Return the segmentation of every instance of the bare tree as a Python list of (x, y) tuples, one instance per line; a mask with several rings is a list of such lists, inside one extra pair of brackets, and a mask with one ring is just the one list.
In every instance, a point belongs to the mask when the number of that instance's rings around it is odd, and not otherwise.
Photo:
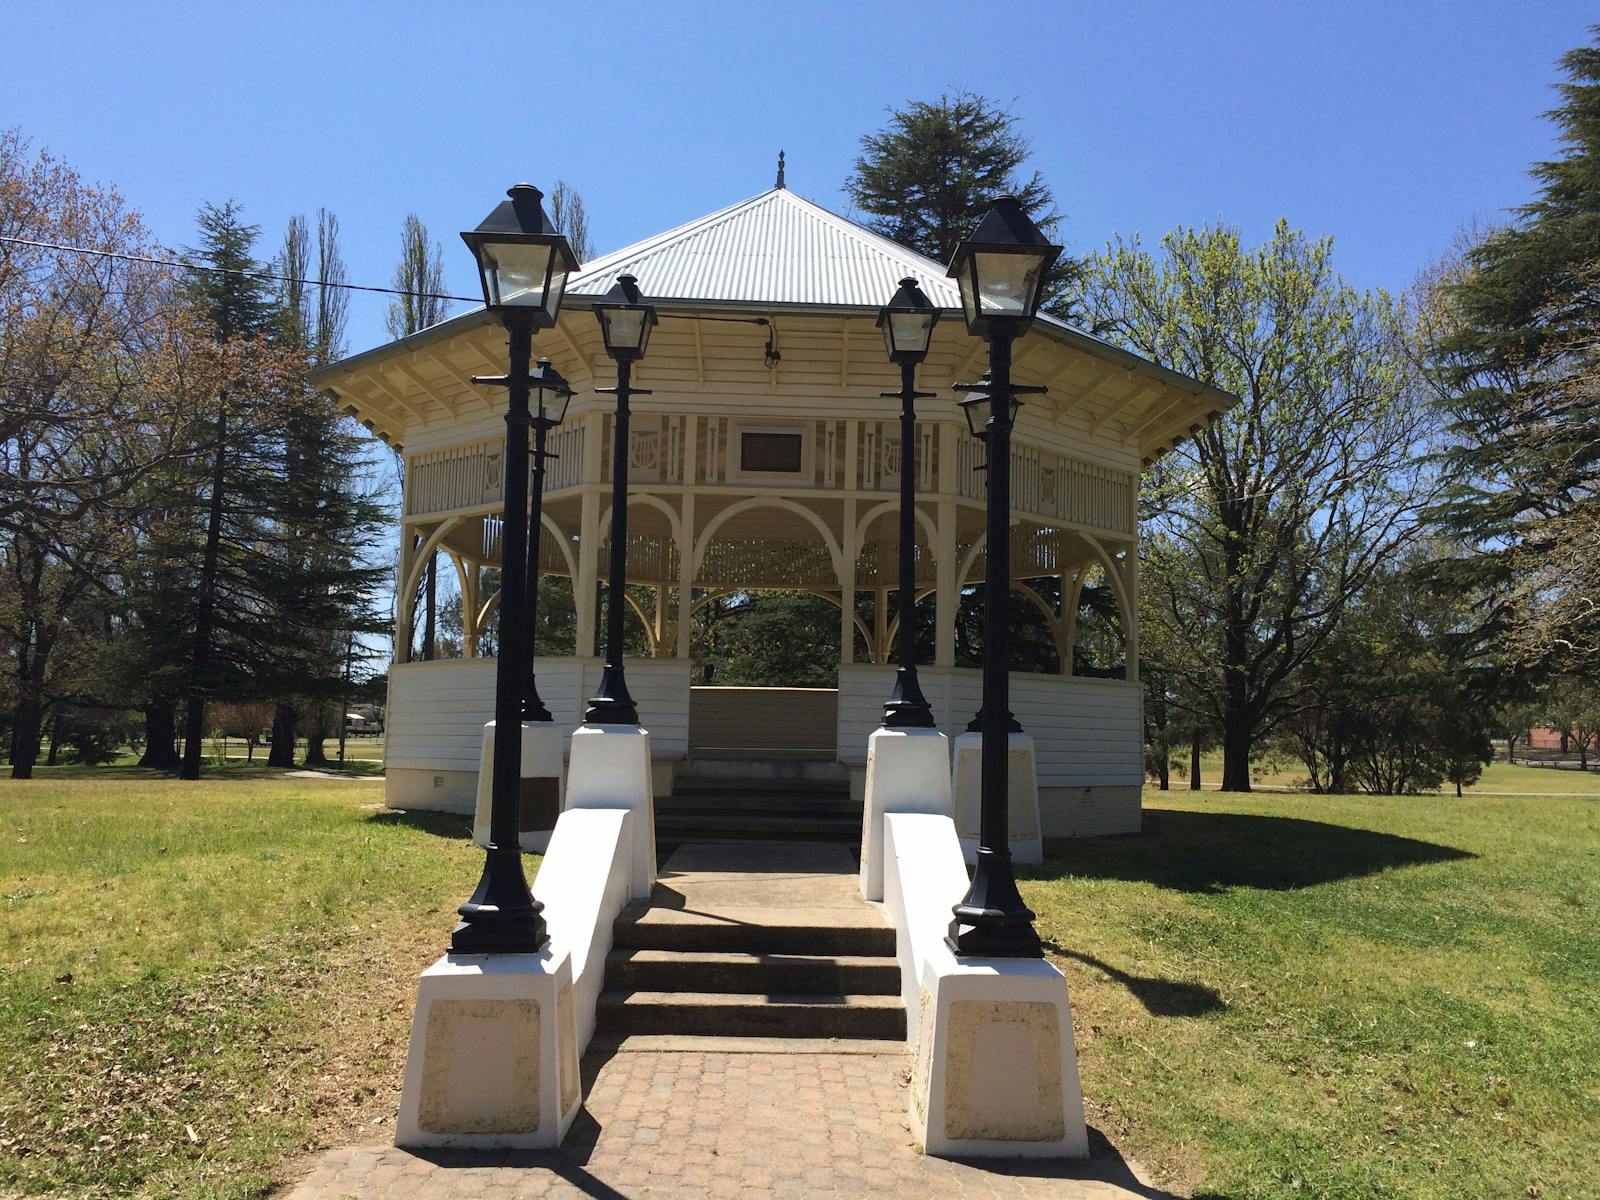
[(580, 264), (593, 257), (584, 203), (581, 195), (564, 180), (558, 180), (550, 197), (549, 211), (552, 224), (560, 232), (565, 234)]
[[(85, 644), (102, 635), (110, 589), (132, 550), (134, 515), (147, 482), (186, 451), (195, 398), (210, 389), (209, 375), (191, 353), (194, 332), (165, 272), (143, 263), (0, 242), (0, 660), (7, 668), (13, 777), (30, 777), (44, 718), (54, 703), (81, 702), (82, 663), (104, 655)], [(60, 161), (31, 149), (15, 131), (0, 133), (0, 233), (37, 242), (58, 242), (116, 253), (159, 257), (159, 248), (115, 191), (90, 185)]]
[(437, 240), (430, 238), (428, 229), (416, 213), (409, 213), (403, 222), (401, 240), (401, 255), (392, 278), (392, 286), (401, 293), (390, 303), (385, 324), (390, 335), (398, 340), (444, 320), (448, 302), (444, 298), (442, 251)]

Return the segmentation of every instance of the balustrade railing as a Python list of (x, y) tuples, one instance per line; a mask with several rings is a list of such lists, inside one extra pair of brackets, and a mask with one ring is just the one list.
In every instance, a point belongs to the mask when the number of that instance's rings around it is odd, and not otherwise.
[[(485, 439), (471, 443), (412, 455), (407, 462), (405, 516), (450, 512), (500, 503), (503, 490), (503, 442), (499, 439)], [(546, 465), (546, 494), (553, 493), (582, 483), (584, 430), (581, 425), (552, 430), (546, 448), (557, 457)]]
[[(629, 477), (634, 484), (694, 484), (744, 486), (798, 486), (830, 491), (846, 489), (893, 494), (899, 487), (900, 457), (898, 421), (865, 421), (857, 424), (855, 479), (848, 478), (846, 468), (849, 423), (843, 420), (799, 420), (791, 423), (746, 421), (736, 417), (707, 417), (699, 420), (692, 463), (688, 462), (688, 417), (674, 414), (637, 414), (633, 419)], [(1135, 475), (1025, 445), (1012, 445), (1012, 504), (1017, 511), (1037, 518), (1133, 535)], [(408, 517), (496, 505), (501, 498), (503, 445), (497, 438), (416, 454), (409, 459), (405, 510)], [(798, 472), (741, 470), (741, 434), (791, 431), (803, 439)], [(578, 423), (551, 431), (548, 448), (557, 456), (547, 465), (546, 492), (554, 493), (583, 484), (586, 425)], [(960, 497), (982, 502), (985, 495), (984, 446), (963, 433), (955, 441), (955, 486)], [(936, 492), (940, 473), (938, 424), (917, 423), (916, 491), (927, 496)], [(602, 455), (601, 483), (610, 480), (610, 455)], [(609, 438), (611, 417), (603, 422), (602, 433)]]

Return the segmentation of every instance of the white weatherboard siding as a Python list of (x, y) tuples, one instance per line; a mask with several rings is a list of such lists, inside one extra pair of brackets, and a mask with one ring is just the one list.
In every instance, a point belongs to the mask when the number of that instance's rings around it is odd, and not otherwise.
[[(478, 772), (484, 724), (494, 717), (496, 660), (490, 657), (396, 664), (390, 673), (385, 760), (386, 769)], [(627, 661), (627, 679), (658, 758), (682, 757), (687, 751), (687, 702), (690, 664), (670, 659)], [(600, 660), (539, 659), (536, 672), (539, 692), (557, 724), (569, 730), (581, 722), (584, 703), (597, 689), (603, 665)]]
[[(1142, 699), (1139, 685), (1118, 680), (1012, 673), (1010, 690), (1011, 710), (1035, 742), (1039, 788), (1139, 788), (1143, 782)], [(868, 737), (880, 725), (883, 704), (892, 686), (894, 667), (858, 664), (840, 667), (839, 760), (853, 764), (865, 763)], [(981, 672), (976, 669), (919, 667), (919, 679), (941, 730), (952, 736), (961, 732), (977, 710), (981, 697)]]

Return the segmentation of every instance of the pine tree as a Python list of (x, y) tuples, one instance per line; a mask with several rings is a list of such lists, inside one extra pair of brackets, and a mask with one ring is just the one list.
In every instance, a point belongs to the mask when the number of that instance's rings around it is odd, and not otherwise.
[[(1014, 194), (1041, 230), (1054, 238), (1061, 222), (1052, 191), (1037, 170), (1028, 170), (1029, 144), (1017, 129), (1019, 118), (995, 102), (969, 91), (890, 110), (887, 128), (861, 138), (861, 151), (843, 189), (866, 215), (868, 227), (936, 261), (947, 264), (961, 241), (972, 231), (994, 197)], [(1063, 254), (1045, 281), (1043, 307), (1063, 319), (1073, 317), (1069, 287), (1081, 267), (1076, 259)]]
[(1469, 251), (1456, 280), (1443, 288), (1444, 330), (1432, 346), (1453, 442), (1444, 458), (1452, 488), (1432, 517), (1470, 549), (1439, 568), (1452, 587), (1483, 590), (1492, 597), (1476, 615), (1482, 645), (1495, 645), (1532, 671), (1550, 667), (1600, 673), (1600, 261), (1600, 46), (1584, 46), (1562, 57), (1561, 104), (1549, 114), (1559, 131), (1564, 154), (1531, 168), (1540, 190), (1509, 227), (1491, 233)]
[(190, 253), (211, 269), (193, 271), (188, 288), (190, 304), (210, 331), (222, 359), (236, 369), (217, 394), (205, 489), (206, 499), (184, 694), (187, 706), (180, 778), (198, 780), (205, 732), (204, 709), (207, 698), (226, 695), (248, 678), (258, 599), (268, 583), (257, 546), (272, 499), (261, 443), (263, 401), (253, 368), (271, 367), (274, 359), (264, 352), (277, 317), (253, 250), (260, 228), (243, 222), (239, 205), (231, 201), (221, 206), (207, 205), (199, 213), (200, 247)]
[(383, 523), (383, 512), (363, 479), (369, 474), (364, 442), (342, 418), (332, 397), (303, 383), (305, 370), (326, 364), (343, 351), (347, 296), (337, 285), (345, 279), (336, 218), (324, 209), (317, 214), (315, 278), (307, 276), (312, 241), (304, 218), (291, 219), (280, 259), (278, 313), (285, 351), (296, 364), (296, 380), (281, 393), (281, 468), (272, 522), (274, 554), (281, 566), (265, 610), (277, 628), (278, 654), (263, 664), (256, 690), (276, 700), (269, 764), (291, 766), (300, 716), (306, 716), (307, 764), (325, 764), (324, 740), (336, 731), (335, 702), (342, 702), (344, 650), (354, 634), (379, 629), (371, 599), (384, 571), (369, 561), (367, 552)]
[(902, 109), (890, 109), (887, 129), (861, 137), (861, 152), (844, 188), (858, 208), (868, 215), (868, 227), (936, 261), (947, 263), (995, 196), (1015, 194), (1041, 229), (1053, 232), (1059, 220), (1051, 191), (1037, 171), (1024, 174), (1030, 146), (1017, 130), (1017, 117), (990, 100), (967, 91), (930, 101), (913, 101)]

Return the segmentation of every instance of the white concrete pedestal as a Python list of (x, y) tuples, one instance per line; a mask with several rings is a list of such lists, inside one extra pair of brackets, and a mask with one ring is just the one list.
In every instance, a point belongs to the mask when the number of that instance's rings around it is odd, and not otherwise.
[(924, 964), (919, 1000), (910, 1106), (913, 1132), (929, 1154), (945, 1157), (988, 1156), (1085, 1157), (1088, 1149), (1066, 981), (1058, 969), (1043, 959), (958, 959), (947, 950), (932, 954)]
[[(1013, 862), (1031, 864), (1043, 863), (1043, 846), (1033, 739), (1025, 733), (1010, 733), (1008, 737), (1008, 833)], [(980, 834), (982, 737), (978, 732), (964, 732), (955, 738), (952, 777), (955, 824), (967, 865), (975, 864)]]
[(878, 728), (868, 739), (860, 871), (860, 888), (866, 900), (884, 900), (884, 814), (891, 812), (911, 812), (950, 816), (952, 809), (949, 739), (935, 728), (900, 729)]
[(577, 1112), (581, 1098), (573, 990), (568, 954), (547, 946), (538, 954), (444, 955), (421, 975), (396, 1130), (396, 1145), (411, 1148), (540, 1149), (558, 1146)]
[(635, 815), (628, 824), (632, 847), (628, 873), (630, 898), (648, 898), (656, 880), (655, 834), (650, 743), (648, 731), (636, 726), (614, 725), (582, 725), (572, 735), (565, 801), (566, 809), (626, 809)]
[[(519, 845), (524, 852), (543, 853), (547, 848), (553, 828), (563, 806), (563, 737), (561, 728), (551, 722), (521, 722), (521, 786), (519, 794)], [(495, 733), (495, 721), (485, 723), (476, 795), (473, 842), (481, 848), (489, 845)]]

